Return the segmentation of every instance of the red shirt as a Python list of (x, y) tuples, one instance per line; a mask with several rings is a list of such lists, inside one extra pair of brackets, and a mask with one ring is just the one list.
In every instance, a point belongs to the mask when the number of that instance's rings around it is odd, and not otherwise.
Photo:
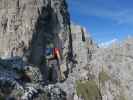
[(58, 48), (54, 48), (53, 51), (54, 58), (55, 56), (57, 59), (57, 52), (61, 53), (60, 52), (60, 49)]

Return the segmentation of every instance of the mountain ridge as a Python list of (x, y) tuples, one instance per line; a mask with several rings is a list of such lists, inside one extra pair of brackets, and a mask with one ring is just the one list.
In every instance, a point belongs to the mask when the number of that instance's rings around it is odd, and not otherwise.
[[(132, 74), (133, 76), (132, 67), (132, 51), (133, 47), (132, 45), (133, 39), (129, 38), (120, 44), (114, 44), (107, 48), (99, 48), (84, 27), (70, 23), (70, 17), (67, 4), (65, 0), (12, 0), (1, 0), (0, 4), (2, 4), (0, 11), (0, 99), (3, 100), (54, 100), (132, 100), (133, 97), (132, 92), (133, 89), (132, 84), (133, 84), (132, 79), (133, 81)], [(47, 48), (54, 48), (59, 49), (60, 59), (49, 60), (46, 52)]]

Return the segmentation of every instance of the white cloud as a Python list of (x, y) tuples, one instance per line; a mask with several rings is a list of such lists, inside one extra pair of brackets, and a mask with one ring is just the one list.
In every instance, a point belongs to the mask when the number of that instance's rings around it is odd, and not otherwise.
[(119, 40), (115, 38), (115, 39), (105, 42), (100, 43), (99, 46), (100, 47), (104, 47), (104, 48), (108, 47), (114, 43), (118, 42)]
[(71, 9), (75, 12), (81, 14), (79, 15), (83, 15), (87, 17), (92, 16), (94, 16), (107, 19), (111, 20), (117, 23), (118, 24), (133, 24), (133, 8), (125, 7), (125, 5), (120, 3), (121, 2), (116, 2), (119, 0), (84, 0), (84, 2), (81, 0), (67, 0), (71, 3), (69, 3), (71, 7), (72, 5)]

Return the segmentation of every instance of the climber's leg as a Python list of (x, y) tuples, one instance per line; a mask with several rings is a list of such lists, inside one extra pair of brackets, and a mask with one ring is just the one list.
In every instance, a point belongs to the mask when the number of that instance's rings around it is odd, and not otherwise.
[(48, 78), (51, 83), (53, 80), (52, 75), (53, 77), (53, 65), (49, 67), (48, 74)]
[(57, 62), (54, 58), (54, 60), (51, 60), (49, 64), (49, 81), (51, 82), (55, 82), (60, 81), (58, 79), (59, 75), (58, 77), (58, 70), (60, 69), (57, 69)]
[(62, 66), (60, 64), (60, 68), (61, 80), (65, 80), (66, 78), (64, 73), (62, 69)]
[(59, 82), (60, 80), (60, 76), (58, 64), (56, 59), (55, 62), (55, 63), (53, 67), (53, 80), (56, 80), (54, 81)]
[(63, 71), (62, 68), (61, 64), (61, 60), (57, 60), (58, 69), (59, 77), (60, 82), (61, 81), (65, 80), (65, 76)]
[(58, 70), (57, 65), (56, 63), (54, 66), (53, 64), (53, 69), (52, 78), (53, 82), (59, 82), (59, 72), (58, 74), (59, 70), (58, 72), (59, 68)]
[(47, 83), (48, 81), (48, 65), (44, 64), (46, 65), (41, 65), (40, 68), (41, 74), (42, 72), (43, 81)]

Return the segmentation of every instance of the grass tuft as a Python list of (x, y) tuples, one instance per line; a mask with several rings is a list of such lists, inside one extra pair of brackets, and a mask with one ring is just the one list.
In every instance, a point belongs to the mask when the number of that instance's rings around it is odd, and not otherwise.
[(106, 81), (110, 80), (110, 76), (104, 71), (101, 71), (99, 74), (99, 79), (102, 84), (105, 84)]
[(100, 95), (100, 90), (98, 88), (98, 86), (97, 86), (95, 81), (91, 80), (87, 81), (77, 81), (76, 84), (77, 95), (80, 97), (81, 97), (86, 100), (102, 100), (101, 93)]

